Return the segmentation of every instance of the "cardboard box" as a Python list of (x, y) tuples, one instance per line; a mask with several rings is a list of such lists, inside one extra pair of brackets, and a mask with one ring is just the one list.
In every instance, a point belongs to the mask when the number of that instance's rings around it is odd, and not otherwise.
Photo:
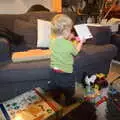
[(6, 101), (2, 104), (4, 108), (4, 109), (8, 115), (7, 114), (7, 118), (6, 120), (37, 120), (55, 120), (59, 117), (61, 117), (62, 113), (62, 107), (51, 98), (45, 95), (45, 94), (40, 88), (36, 88), (32, 90), (24, 93), (10, 100)]

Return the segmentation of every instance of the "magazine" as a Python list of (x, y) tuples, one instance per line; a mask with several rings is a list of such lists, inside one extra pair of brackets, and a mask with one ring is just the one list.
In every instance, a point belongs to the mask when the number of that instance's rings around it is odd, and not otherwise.
[(93, 37), (87, 25), (88, 24), (77, 24), (79, 25), (74, 25), (75, 30), (79, 38), (81, 38), (88, 39), (93, 38)]

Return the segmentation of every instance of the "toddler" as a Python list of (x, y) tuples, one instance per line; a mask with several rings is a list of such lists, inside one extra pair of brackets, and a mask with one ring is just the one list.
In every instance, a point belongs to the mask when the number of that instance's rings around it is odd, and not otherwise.
[(51, 22), (52, 24), (52, 34), (56, 35), (55, 40), (51, 40), (51, 46), (50, 44), (51, 54), (51, 58), (50, 63), (51, 71), (50, 76), (51, 76), (49, 85), (50, 89), (51, 90), (59, 93), (59, 92), (64, 94), (65, 98), (65, 105), (69, 105), (71, 104), (75, 101), (73, 97), (75, 90), (75, 80), (73, 72), (74, 56), (76, 56), (80, 51), (82, 47), (83, 43), (86, 40), (80, 40), (80, 42), (75, 46), (73, 45), (72, 40), (76, 37), (71, 32), (73, 26), (73, 22), (71, 19), (71, 18), (64, 14), (58, 14), (54, 17), (53, 18)]

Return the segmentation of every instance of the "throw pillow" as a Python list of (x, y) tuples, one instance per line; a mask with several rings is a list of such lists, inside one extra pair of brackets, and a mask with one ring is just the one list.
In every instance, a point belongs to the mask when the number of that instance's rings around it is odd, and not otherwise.
[(23, 41), (23, 36), (20, 35), (15, 33), (15, 32), (12, 31), (7, 28), (1, 27), (0, 28), (0, 37), (6, 38), (10, 44), (16, 45), (20, 45)]
[(94, 44), (99, 45), (109, 44), (111, 40), (111, 34), (112, 34), (109, 26), (88, 26), (93, 36), (93, 39), (86, 42)]
[(39, 19), (37, 21), (37, 47), (44, 48), (49, 48), (50, 41), (51, 29), (51, 22)]
[(36, 46), (37, 36), (37, 32), (36, 25), (26, 21), (18, 19), (16, 19), (15, 22), (14, 27), (14, 31), (19, 34), (24, 36), (24, 40), (27, 46), (31, 48), (37, 47)]

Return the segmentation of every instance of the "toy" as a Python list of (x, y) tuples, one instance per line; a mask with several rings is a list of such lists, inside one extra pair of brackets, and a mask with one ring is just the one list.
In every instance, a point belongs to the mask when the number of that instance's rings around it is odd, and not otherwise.
[(87, 86), (89, 86), (94, 83), (97, 77), (95, 76), (97, 75), (93, 75), (89, 77), (87, 75), (85, 78), (85, 82)]
[(103, 88), (106, 88), (108, 85), (108, 83), (106, 79), (105, 80), (105, 75), (101, 73), (99, 74), (89, 76), (91, 77), (86, 76), (85, 79), (86, 86), (88, 86), (92, 85), (94, 88), (96, 84), (97, 85), (99, 89), (99, 90)]
[(106, 79), (105, 80), (105, 75), (101, 73), (99, 74), (88, 76), (85, 77), (85, 88), (86, 90), (84, 98), (85, 96), (85, 100), (94, 101), (93, 99), (95, 99), (99, 96), (101, 95), (101, 91), (102, 89), (107, 87), (108, 85), (108, 83)]

